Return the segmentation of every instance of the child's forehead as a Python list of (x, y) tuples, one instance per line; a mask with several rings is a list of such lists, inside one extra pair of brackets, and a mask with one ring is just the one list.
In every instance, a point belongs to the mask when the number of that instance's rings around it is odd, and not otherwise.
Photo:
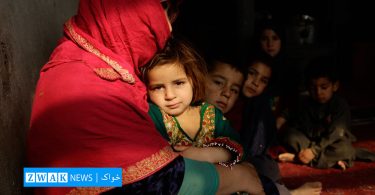
[(240, 68), (235, 67), (235, 65), (228, 63), (219, 61), (215, 61), (213, 65), (213, 69), (209, 72), (217, 72), (231, 70), (232, 72), (236, 72), (240, 73), (242, 72), (238, 69)]
[(326, 84), (333, 83), (329, 77), (325, 76), (319, 76), (321, 77), (312, 78), (311, 81), (313, 84)]
[(237, 68), (229, 64), (225, 63), (222, 63), (215, 65), (215, 67), (208, 73), (212, 76), (221, 78), (226, 80), (230, 82), (238, 83), (242, 83), (244, 79), (244, 76), (242, 72)]
[(249, 67), (249, 69), (254, 69), (259, 70), (266, 71), (271, 73), (272, 70), (271, 67), (263, 62), (258, 61), (254, 61), (256, 62), (251, 63)]

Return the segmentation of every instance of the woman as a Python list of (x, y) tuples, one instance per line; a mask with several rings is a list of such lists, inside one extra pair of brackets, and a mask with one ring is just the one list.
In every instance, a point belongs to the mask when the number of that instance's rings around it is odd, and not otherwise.
[(38, 188), (37, 192), (47, 194), (97, 194), (103, 192), (119, 192), (127, 194), (141, 193), (139, 194), (152, 193), (173, 194), (186, 189), (185, 173), (197, 172), (197, 177), (215, 179), (220, 181), (217, 185), (207, 187), (200, 183), (195, 189), (210, 190), (217, 192), (227, 192), (231, 185), (229, 178), (224, 177), (227, 169), (217, 167), (217, 175), (205, 175), (199, 171), (200, 165), (198, 161), (192, 166), (185, 166), (185, 160), (172, 151), (165, 140), (158, 134), (152, 121), (148, 114), (148, 105), (146, 99), (146, 86), (140, 81), (138, 68), (147, 63), (157, 51), (161, 50), (170, 36), (171, 28), (167, 15), (172, 21), (175, 17), (175, 7), (164, 6), (165, 10), (161, 4), (166, 5), (167, 1), (151, 0), (81, 0), (79, 5), (78, 14), (68, 21), (64, 27), (64, 37), (52, 54), (48, 63), (42, 68), (36, 90), (31, 117), (27, 151), (29, 166), (40, 167), (121, 167), (123, 171), (123, 188), (114, 189), (106, 188)]

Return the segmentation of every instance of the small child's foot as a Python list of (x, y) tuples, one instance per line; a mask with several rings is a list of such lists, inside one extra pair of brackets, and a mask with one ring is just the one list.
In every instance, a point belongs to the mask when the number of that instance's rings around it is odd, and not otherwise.
[(279, 155), (278, 156), (278, 160), (282, 162), (293, 162), (295, 159), (295, 154), (289, 153), (283, 153)]
[(320, 182), (308, 182), (297, 188), (293, 190), (290, 190), (291, 195), (319, 195), (321, 193), (322, 187), (322, 183)]
[(338, 161), (337, 164), (339, 167), (340, 168), (344, 171), (346, 170), (347, 166), (346, 162), (342, 161)]

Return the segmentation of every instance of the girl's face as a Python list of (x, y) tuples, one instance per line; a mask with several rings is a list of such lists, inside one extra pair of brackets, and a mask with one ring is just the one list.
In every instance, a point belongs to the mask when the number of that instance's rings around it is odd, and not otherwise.
[(271, 76), (271, 68), (263, 63), (257, 62), (251, 65), (248, 70), (247, 80), (246, 80), (242, 89), (243, 94), (247, 97), (249, 98), (254, 97), (260, 95), (264, 91), (268, 84), (269, 80)]
[(271, 56), (274, 57), (280, 52), (281, 46), (281, 41), (279, 36), (271, 29), (265, 29), (262, 33), (260, 42), (262, 50)]
[(242, 84), (244, 79), (242, 73), (236, 69), (225, 63), (217, 62), (214, 70), (210, 72), (206, 80), (206, 101), (214, 105), (220, 109), (224, 113), (228, 112), (232, 108), (238, 97), (241, 90)]
[(190, 105), (192, 101), (193, 97), (193, 87), (190, 80), (187, 76), (183, 68), (180, 64), (165, 64), (163, 65), (154, 67), (147, 75), (149, 80), (148, 89), (148, 93), (151, 101), (168, 114), (174, 116), (178, 116), (185, 112)]

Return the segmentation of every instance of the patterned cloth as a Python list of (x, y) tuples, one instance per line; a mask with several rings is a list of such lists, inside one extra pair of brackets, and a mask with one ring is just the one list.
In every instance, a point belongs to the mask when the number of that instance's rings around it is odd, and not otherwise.
[(227, 148), (230, 152), (234, 153), (233, 158), (228, 164), (232, 165), (242, 159), (243, 155), (243, 151), (242, 147), (239, 143), (239, 136), (235, 130), (231, 128), (228, 120), (223, 116), (222, 112), (213, 105), (204, 102), (199, 106), (200, 114), (200, 127), (195, 136), (196, 137), (190, 137), (181, 127), (175, 117), (169, 115), (160, 109), (154, 104), (150, 103), (150, 109), (149, 113), (155, 124), (158, 130), (169, 142), (172, 147), (177, 146), (193, 146), (197, 147), (220, 146)]
[(184, 176), (185, 166), (183, 157), (177, 157), (173, 162), (166, 166), (162, 169), (154, 174), (140, 181), (118, 188), (113, 189), (101, 194), (105, 195), (120, 194), (131, 194), (138, 195), (144, 194), (165, 195), (169, 194), (171, 195), (176, 194), (179, 192)]

